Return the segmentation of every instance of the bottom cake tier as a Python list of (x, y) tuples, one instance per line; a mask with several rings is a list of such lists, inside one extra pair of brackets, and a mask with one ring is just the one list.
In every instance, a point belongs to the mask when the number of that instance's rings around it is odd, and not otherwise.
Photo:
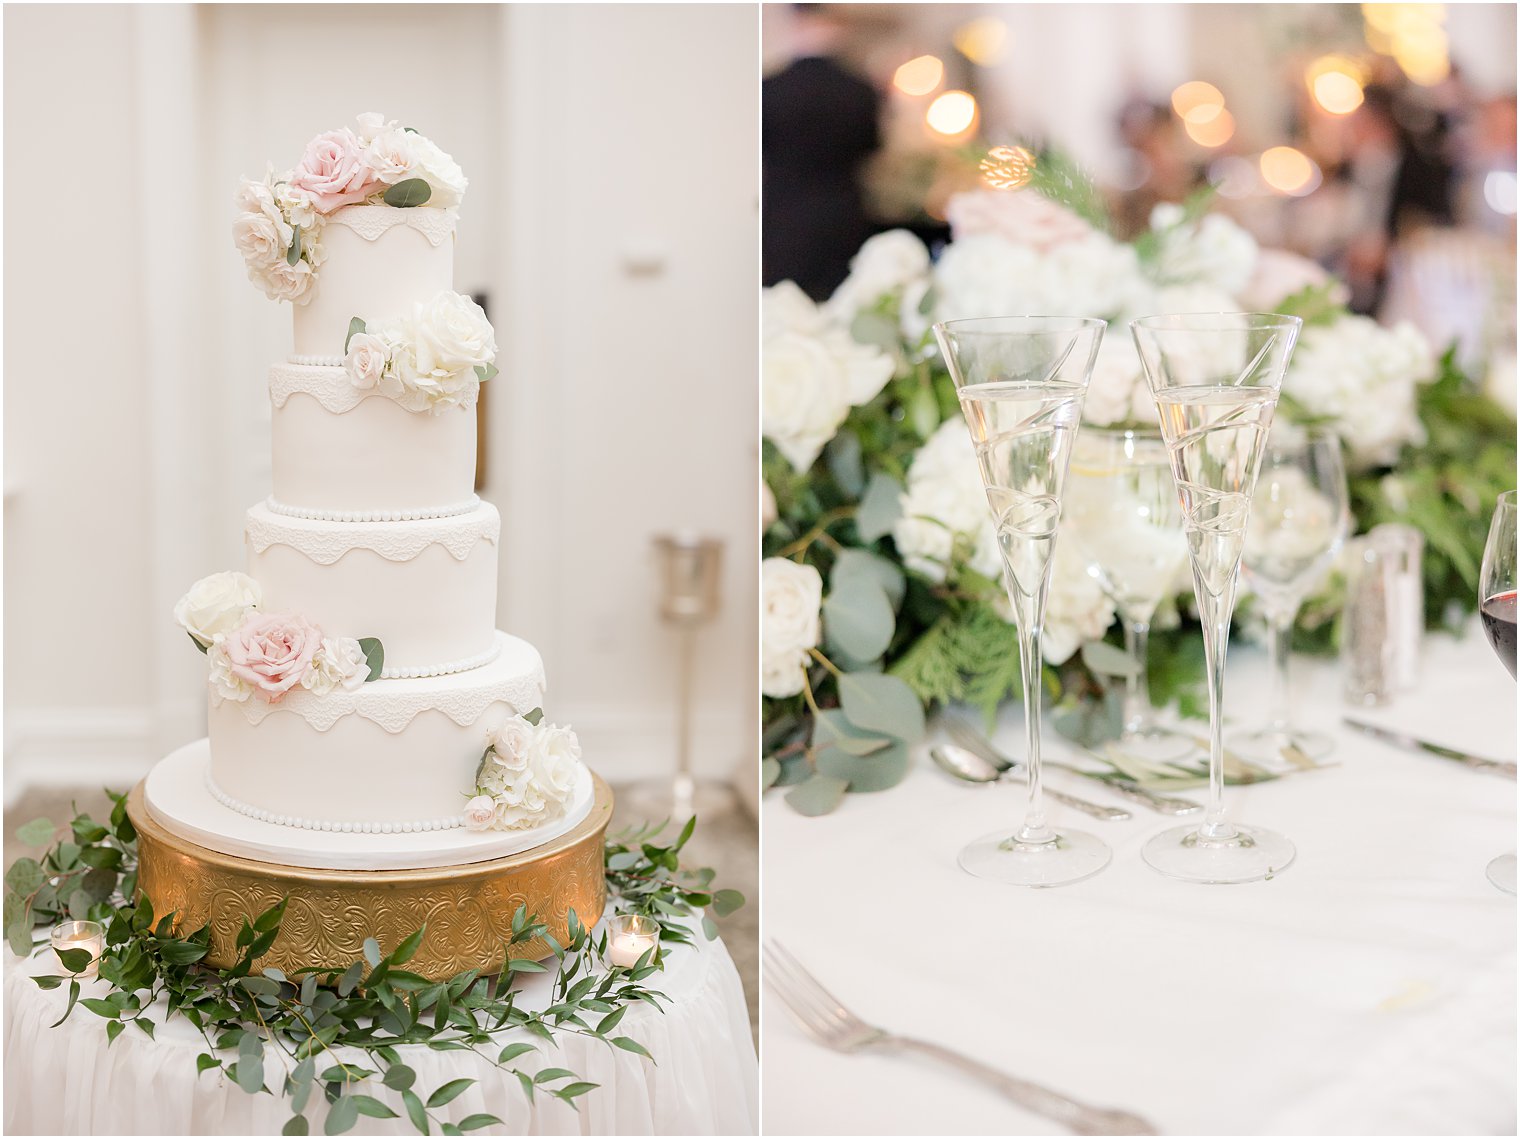
[[(578, 828), (595, 810), (597, 779), (584, 766), (562, 817), (529, 829), (473, 831), (463, 828), (403, 831), (400, 826), (388, 831), (360, 832), (303, 828), (254, 818), (228, 805), (211, 779), (210, 741), (202, 739), (180, 748), (155, 765), (143, 783), (144, 805), (158, 823), (182, 839), (220, 853), (254, 861), (292, 867), (364, 871), (421, 869), (461, 865), (528, 853)], [(301, 808), (312, 814), (320, 809), (320, 802)]]
[[(251, 860), (200, 846), (165, 826), (147, 805), (145, 780), (130, 793), (127, 812), (138, 832), (138, 889), (158, 914), (175, 913), (175, 927), (186, 935), (206, 924), (210, 932), (209, 965), (226, 968), (238, 960), (237, 936), (245, 919), (251, 921), (284, 898), (288, 901), (277, 940), (256, 968), (278, 967), (289, 974), (308, 967), (341, 970), (362, 957), (365, 938), (374, 937), (386, 953), (424, 924), (427, 932), (408, 969), (437, 980), (471, 968), (490, 973), (501, 969), (515, 911), (522, 905), (562, 944), (567, 941), (570, 911), (588, 928), (599, 920), (606, 903), (604, 841), (614, 802), (609, 787), (589, 772), (593, 802), (588, 812), (568, 831), (518, 854), (465, 864), (408, 870), (322, 870)], [(543, 959), (552, 949), (540, 939), (509, 948), (508, 957)]]

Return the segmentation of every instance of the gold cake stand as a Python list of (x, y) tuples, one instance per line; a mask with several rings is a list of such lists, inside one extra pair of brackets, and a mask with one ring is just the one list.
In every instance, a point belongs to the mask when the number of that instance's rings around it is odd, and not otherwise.
[[(279, 937), (257, 964), (290, 972), (307, 967), (343, 969), (362, 956), (364, 938), (373, 936), (387, 953), (425, 922), (427, 931), (416, 955), (405, 967), (437, 981), (471, 967), (488, 973), (500, 970), (514, 912), (521, 905), (547, 925), (550, 934), (564, 944), (571, 908), (588, 928), (599, 920), (605, 905), (604, 840), (613, 807), (611, 788), (593, 773), (595, 796), (591, 813), (569, 833), (522, 854), (453, 867), (383, 871), (320, 870), (260, 862), (214, 851), (179, 838), (153, 819), (144, 802), (143, 782), (130, 792), (126, 811), (138, 833), (138, 885), (159, 915), (175, 912), (177, 929), (185, 934), (209, 923), (211, 949), (205, 961), (220, 968), (237, 962), (236, 938), (245, 918), (251, 920), (285, 897), (288, 901)], [(552, 952), (541, 938), (510, 948), (510, 957), (542, 959)]]

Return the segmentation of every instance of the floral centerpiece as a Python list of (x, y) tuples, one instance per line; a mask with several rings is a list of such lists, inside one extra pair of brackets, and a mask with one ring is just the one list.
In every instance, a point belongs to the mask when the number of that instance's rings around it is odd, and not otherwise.
[[(1060, 160), (1040, 159), (1023, 188), (969, 192), (950, 200), (951, 241), (938, 258), (905, 230), (881, 234), (863, 245), (844, 284), (820, 306), (788, 282), (767, 290), (762, 305), (762, 424), (766, 489), (762, 577), (765, 776), (802, 813), (827, 813), (850, 791), (884, 790), (903, 778), (927, 708), (953, 701), (970, 702), (992, 718), (1001, 702), (1019, 695), (1019, 668), (992, 524), (957, 397), (929, 330), (936, 320), (1033, 313), (1097, 316), (1110, 320), (1085, 401), (1084, 421), (1101, 426), (1156, 425), (1156, 414), (1125, 324), (1140, 315), (1252, 310), (1297, 314), (1306, 326), (1283, 386), (1279, 417), (1331, 425), (1345, 446), (1358, 530), (1395, 519), (1417, 526), (1427, 536), (1426, 595), (1430, 622), (1451, 624), (1475, 607), (1478, 568), (1489, 511), (1515, 475), (1515, 421), (1406, 324), (1389, 329), (1344, 309), (1345, 289), (1312, 262), (1284, 251), (1263, 249), (1228, 217), (1208, 212), (1206, 196), (1156, 207), (1149, 230), (1129, 244), (1114, 240), (1098, 196)], [(1044, 636), (1045, 678), (1056, 728), (1090, 746), (1120, 733), (1116, 680), (1133, 666), (1118, 650), (1114, 608), (1069, 544), (1057, 544)], [(1202, 644), (1187, 620), (1191, 597), (1182, 584), (1160, 618), (1150, 667), (1153, 694), (1198, 711)], [(1336, 636), (1333, 586), (1300, 614), (1299, 638), (1305, 647), (1329, 648)]]

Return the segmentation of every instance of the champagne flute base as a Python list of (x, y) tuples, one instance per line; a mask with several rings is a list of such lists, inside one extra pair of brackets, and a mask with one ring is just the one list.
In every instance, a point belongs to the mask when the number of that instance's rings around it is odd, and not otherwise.
[(1207, 752), (1200, 747), (1194, 735), (1178, 731), (1156, 724), (1150, 724), (1132, 731), (1128, 730), (1111, 744), (1125, 754), (1144, 761), (1157, 762), (1170, 762), (1191, 758)]
[(1517, 855), (1512, 853), (1499, 856), (1491, 861), (1486, 868), (1486, 875), (1491, 884), (1507, 894), (1517, 895)]
[(1173, 879), (1206, 884), (1233, 884), (1270, 879), (1283, 871), (1293, 862), (1296, 852), (1292, 842), (1275, 832), (1255, 827), (1233, 826), (1234, 835), (1225, 839), (1212, 839), (1205, 836), (1197, 824), (1169, 829), (1155, 836), (1141, 849), (1144, 860), (1155, 870)]
[(1005, 829), (982, 836), (963, 848), (958, 857), (960, 867), (971, 875), (1007, 884), (1039, 888), (1071, 884), (1093, 876), (1107, 866), (1113, 856), (1110, 847), (1099, 838), (1084, 832), (1063, 830), (1050, 841), (1041, 843), (1020, 842), (1016, 836)]
[(1279, 766), (1293, 763), (1284, 753), (1291, 746), (1313, 761), (1330, 755), (1335, 749), (1334, 740), (1327, 734), (1315, 731), (1305, 730), (1290, 726), (1285, 730), (1266, 728), (1236, 736), (1230, 736), (1226, 744), (1229, 749), (1247, 760), (1260, 761)]

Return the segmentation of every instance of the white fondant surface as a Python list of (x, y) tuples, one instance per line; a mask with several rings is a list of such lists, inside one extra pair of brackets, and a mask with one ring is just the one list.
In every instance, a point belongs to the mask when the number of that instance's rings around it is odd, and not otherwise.
[(476, 404), (447, 408), (439, 414), (409, 411), (386, 396), (354, 390), (343, 369), (277, 365), (271, 369), (273, 498), (286, 506), (318, 511), (420, 511), (452, 506), (468, 501), (473, 493), (476, 459)]
[[(156, 821), (190, 842), (221, 852), (258, 861), (318, 869), (377, 870), (421, 869), (465, 864), (527, 852), (570, 831), (588, 815), (595, 799), (590, 771), (583, 768), (566, 815), (552, 823), (527, 831), (475, 832), (464, 829), (407, 833), (365, 834), (302, 829), (254, 820), (215, 800), (205, 781), (210, 761), (210, 741), (203, 738), (181, 748), (156, 764), (147, 778), (144, 797)], [(308, 815), (317, 815), (326, 805), (317, 794), (310, 792), (296, 798)]]
[(242, 703), (209, 695), (209, 719), (213, 781), (221, 791), (245, 805), (281, 816), (365, 823), (431, 820), (459, 814), (473, 789), (475, 774), (490, 732), (513, 715), (526, 713), (542, 703), (545, 684), (541, 658), (532, 646), (520, 639), (496, 632), (501, 653), (491, 664), (463, 673), (420, 679), (374, 681), (353, 692), (336, 691), (322, 696), (298, 689), (272, 705), (253, 697)]
[(494, 640), (500, 519), (495, 507), (483, 502), (476, 510), (445, 518), (398, 522), (353, 523), (291, 517), (275, 513), (261, 503), (248, 511), (248, 572), (262, 588), (264, 611), (300, 614), (331, 636), (378, 637), (384, 645), (387, 668), (431, 670), (488, 652)]
[[(453, 211), (415, 209), (399, 210), (388, 206), (358, 205), (343, 208), (328, 217), (319, 238), (326, 254), (306, 304), (293, 306), (294, 354), (301, 356), (342, 356), (351, 318), (358, 316), (368, 321), (409, 314), (413, 306), (453, 287)], [(415, 215), (398, 219), (391, 215)]]

